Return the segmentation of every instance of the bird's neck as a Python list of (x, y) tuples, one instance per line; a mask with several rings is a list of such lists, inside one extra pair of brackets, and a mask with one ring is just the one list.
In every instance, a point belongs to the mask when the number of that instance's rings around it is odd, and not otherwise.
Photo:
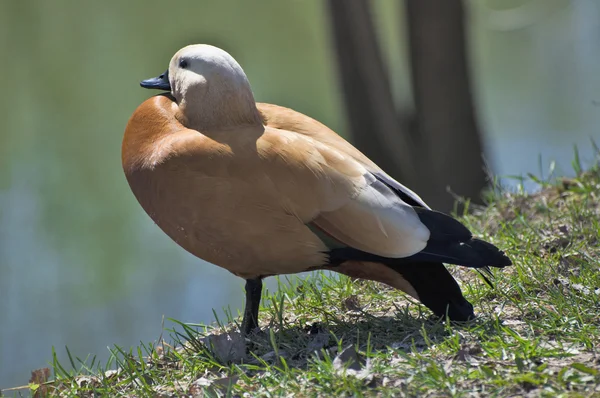
[(202, 94), (201, 98), (183, 98), (179, 104), (179, 106), (185, 118), (184, 124), (188, 127), (200, 131), (206, 131), (227, 129), (242, 125), (255, 125), (262, 124), (262, 120), (259, 113), (251, 90), (249, 89), (230, 88), (221, 88), (217, 91), (208, 89)]

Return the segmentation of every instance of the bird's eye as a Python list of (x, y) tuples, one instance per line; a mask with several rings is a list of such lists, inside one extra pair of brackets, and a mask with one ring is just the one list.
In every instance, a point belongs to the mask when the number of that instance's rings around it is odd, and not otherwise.
[(179, 67), (184, 69), (188, 67), (188, 61), (184, 59), (181, 59), (179, 62)]

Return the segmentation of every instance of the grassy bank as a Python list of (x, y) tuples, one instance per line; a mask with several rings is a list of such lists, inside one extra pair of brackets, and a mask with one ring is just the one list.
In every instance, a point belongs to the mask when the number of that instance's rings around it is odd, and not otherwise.
[(473, 270), (451, 267), (477, 311), (478, 319), (463, 325), (452, 325), (432, 319), (430, 312), (401, 293), (380, 284), (315, 273), (302, 283), (293, 279), (290, 285), (282, 284), (280, 292), (264, 297), (261, 312), (262, 332), (249, 340), (252, 353), (248, 355), (231, 316), (210, 327), (181, 325), (168, 341), (145, 345), (126, 351), (116, 348), (109, 364), (81, 363), (76, 357), (68, 364), (55, 362), (52, 371), (56, 380), (44, 383), (43, 370), (29, 387), (39, 394), (61, 394), (67, 396), (214, 396), (218, 395), (241, 396), (429, 396), (511, 395), (532, 396), (600, 396), (600, 169), (595, 168), (572, 179), (542, 185), (541, 191), (532, 195), (499, 193), (491, 196), (489, 205), (462, 217), (462, 221), (478, 235), (504, 249), (516, 265), (496, 274), (496, 289), (490, 289)]

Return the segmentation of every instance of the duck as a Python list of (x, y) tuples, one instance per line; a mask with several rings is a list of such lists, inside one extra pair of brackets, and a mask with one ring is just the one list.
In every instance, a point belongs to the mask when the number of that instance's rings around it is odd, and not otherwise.
[(171, 59), (167, 70), (157, 77), (141, 81), (140, 87), (164, 91), (145, 100), (133, 113), (126, 126), (122, 146), (122, 164), (126, 179), (137, 201), (159, 228), (182, 248), (199, 258), (222, 268), (245, 280), (246, 300), (240, 329), (245, 336), (258, 329), (263, 279), (270, 276), (321, 270), (329, 270), (355, 278), (381, 282), (404, 292), (431, 310), (435, 316), (464, 322), (475, 318), (473, 305), (465, 298), (459, 285), (444, 264), (452, 264), (476, 269), (484, 275), (492, 275), (489, 267), (502, 268), (513, 264), (504, 252), (492, 244), (473, 236), (470, 230), (452, 216), (433, 210), (414, 192), (390, 176), (345, 139), (317, 120), (286, 107), (256, 102), (248, 78), (239, 63), (225, 50), (206, 44), (193, 44), (180, 49)]

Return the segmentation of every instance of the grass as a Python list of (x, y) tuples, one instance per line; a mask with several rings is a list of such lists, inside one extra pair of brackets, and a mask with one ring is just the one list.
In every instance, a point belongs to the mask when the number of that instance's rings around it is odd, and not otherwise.
[[(426, 308), (399, 292), (378, 283), (354, 280), (316, 272), (303, 281), (292, 278), (273, 294), (265, 293), (261, 311), (262, 331), (246, 342), (235, 332), (238, 318), (227, 312), (224, 320), (210, 326), (178, 324), (171, 332), (170, 344), (164, 341), (127, 350), (115, 347), (107, 364), (101, 365), (72, 357), (68, 364), (53, 363), (54, 378), (47, 382), (48, 372), (41, 369), (28, 387), (35, 395), (88, 396), (508, 396), (600, 396), (600, 168), (596, 166), (587, 172), (578, 171), (578, 177), (553, 182), (537, 181), (542, 188), (536, 194), (491, 192), (486, 207), (472, 209), (460, 218), (475, 234), (496, 244), (508, 253), (515, 265), (502, 272), (496, 272), (495, 289), (490, 289), (473, 270), (450, 266), (479, 315), (476, 321), (458, 325), (434, 319)], [(253, 351), (246, 355), (246, 343)]]

